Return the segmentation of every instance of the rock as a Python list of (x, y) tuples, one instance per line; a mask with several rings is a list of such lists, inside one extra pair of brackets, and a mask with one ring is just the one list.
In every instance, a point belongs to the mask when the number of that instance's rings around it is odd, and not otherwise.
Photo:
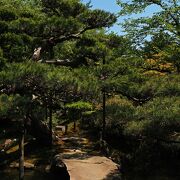
[(56, 129), (58, 131), (66, 132), (65, 131), (65, 126), (56, 126), (55, 130)]
[(60, 179), (66, 180), (70, 180), (70, 178), (69, 174), (67, 170), (67, 168), (65, 164), (62, 160), (61, 156), (59, 155), (55, 155), (52, 160), (51, 162), (50, 171), (50, 172), (56, 176)]
[[(35, 168), (34, 164), (26, 162), (24, 162), (24, 168), (27, 169), (34, 169)], [(10, 168), (19, 168), (19, 163), (15, 162), (14, 162), (10, 164)]]
[(16, 143), (17, 143), (17, 139), (6, 139), (4, 143), (0, 146), (1, 151), (4, 152), (8, 150), (10, 148)]
[(120, 178), (116, 179), (118, 178), (116, 176), (120, 175), (119, 171), (117, 167), (117, 164), (113, 162), (109, 159), (105, 157), (101, 156), (85, 156), (80, 154), (79, 156), (74, 156), (64, 157), (64, 162), (66, 163), (69, 174), (70, 174), (71, 180), (119, 180)]

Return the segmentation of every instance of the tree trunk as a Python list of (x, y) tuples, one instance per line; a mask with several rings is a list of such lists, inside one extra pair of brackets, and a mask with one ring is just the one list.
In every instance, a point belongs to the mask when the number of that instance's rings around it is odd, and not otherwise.
[(53, 143), (53, 137), (52, 124), (52, 109), (50, 106), (49, 111), (49, 126), (50, 134), (51, 146)]
[(68, 125), (65, 125), (65, 133), (64, 134), (66, 135), (68, 131)]
[(24, 127), (23, 127), (19, 141), (19, 150), (20, 154), (19, 163), (19, 180), (23, 180), (24, 178), (24, 145), (25, 131)]
[(76, 131), (76, 121), (74, 121), (73, 126), (73, 131)]
[(180, 74), (180, 64), (178, 64), (176, 65), (177, 69), (177, 73)]
[[(102, 92), (103, 100), (102, 98), (103, 102), (102, 101), (103, 105), (103, 112), (102, 117), (103, 121), (102, 124), (103, 122), (102, 127), (102, 133), (101, 137), (102, 135), (101, 139), (102, 141), (105, 137), (105, 133), (106, 123), (106, 116), (105, 118), (106, 114), (106, 96), (105, 87), (104, 89), (103, 87)], [(105, 61), (105, 56), (103, 59), (103, 64), (104, 66), (106, 62)], [(106, 74), (103, 73), (103, 80), (105, 80)]]
[(48, 108), (46, 103), (45, 111), (45, 115), (46, 117), (45, 116), (47, 122), (48, 118)]
[(105, 103), (106, 99), (106, 95), (104, 89), (103, 91), (103, 116), (102, 114), (103, 118), (102, 116), (103, 121), (102, 128), (102, 139), (104, 139), (105, 135), (106, 121), (106, 101)]

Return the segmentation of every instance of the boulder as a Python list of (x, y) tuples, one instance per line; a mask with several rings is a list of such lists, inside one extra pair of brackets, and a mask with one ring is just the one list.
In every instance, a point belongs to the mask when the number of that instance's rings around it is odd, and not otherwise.
[(61, 156), (59, 155), (55, 155), (52, 160), (51, 163), (50, 168), (50, 172), (56, 176), (60, 179), (65, 180), (70, 180), (70, 176), (67, 170), (67, 168), (65, 164), (62, 160)]
[(9, 149), (13, 146), (18, 143), (17, 139), (6, 139), (4, 143), (0, 145), (0, 151), (3, 152), (7, 151)]
[[(34, 164), (28, 162), (24, 162), (24, 168), (27, 169), (34, 169), (35, 168)], [(9, 167), (12, 168), (19, 168), (19, 163), (17, 162), (12, 162)]]

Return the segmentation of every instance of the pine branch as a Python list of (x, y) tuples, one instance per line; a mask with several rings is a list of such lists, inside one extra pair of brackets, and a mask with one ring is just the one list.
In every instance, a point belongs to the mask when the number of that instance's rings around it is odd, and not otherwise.
[(51, 60), (39, 60), (38, 63), (55, 64), (53, 65), (62, 66), (73, 66), (75, 63), (75, 61), (71, 61), (68, 59), (63, 60), (57, 59), (58, 60), (53, 59)]
[(79, 32), (71, 34), (64, 35), (57, 37), (52, 37), (43, 39), (42, 42), (44, 42), (48, 44), (53, 45), (55, 46), (56, 44), (61, 43), (68, 40), (75, 39), (79, 39), (82, 34), (88, 30), (94, 29), (94, 27), (92, 27), (88, 26), (80, 30), (79, 31)]
[(139, 98), (131, 96), (128, 94), (122, 91), (116, 90), (112, 92), (120, 94), (125, 97), (129, 100), (134, 102), (135, 104), (140, 105), (141, 105), (151, 100), (153, 97), (150, 96), (146, 98)]

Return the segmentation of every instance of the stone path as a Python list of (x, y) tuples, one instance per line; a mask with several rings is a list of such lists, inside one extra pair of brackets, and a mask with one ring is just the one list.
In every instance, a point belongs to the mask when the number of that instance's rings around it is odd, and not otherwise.
[[(64, 151), (62, 157), (66, 165), (71, 178), (71, 180), (120, 180), (119, 174), (118, 171), (118, 167), (116, 163), (106, 157), (99, 155), (98, 152), (95, 152), (91, 151), (90, 146), (88, 140), (85, 138), (74, 137), (71, 137), (67, 138), (63, 138), (64, 144)], [(91, 154), (90, 151), (92, 152)]]

